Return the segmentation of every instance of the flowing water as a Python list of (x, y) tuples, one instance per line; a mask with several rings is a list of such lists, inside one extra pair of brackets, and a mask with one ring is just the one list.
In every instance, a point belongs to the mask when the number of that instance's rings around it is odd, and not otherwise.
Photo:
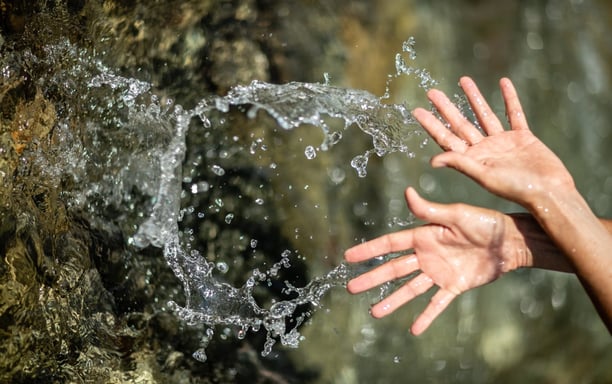
[[(548, 2), (523, 8), (511, 1), (503, 7), (523, 23), (513, 35), (526, 37), (513, 58), (501, 48), (513, 45), (508, 22), (492, 27), (495, 9), (462, 5), (454, 12), (441, 5), (394, 5), (390, 2), (374, 12), (366, 2), (325, 7), (276, 5), (265, 11), (249, 1), (231, 6), (209, 2), (159, 3), (149, 12), (142, 3), (40, 2), (31, 9), (3, 2), (0, 69), (2, 118), (2, 225), (3, 255), (0, 321), (5, 338), (1, 380), (55, 382), (250, 382), (257, 376), (262, 382), (396, 382), (400, 380), (448, 382), (576, 381), (605, 382), (612, 374), (606, 364), (611, 352), (608, 337), (575, 278), (538, 271), (522, 271), (464, 296), (421, 338), (408, 337), (406, 328), (427, 298), (417, 300), (405, 310), (379, 322), (368, 318), (367, 305), (393, 289), (389, 284), (362, 298), (349, 299), (343, 287), (349, 277), (381, 261), (350, 267), (341, 262), (342, 250), (358, 241), (414, 224), (401, 199), (402, 188), (415, 183), (430, 199), (467, 202), (506, 210), (519, 208), (495, 199), (452, 172), (433, 173), (425, 164), (436, 149), (409, 114), (433, 85), (457, 92), (453, 82), (467, 67), (492, 80), (508, 73), (515, 79), (534, 127), (554, 127), (537, 131), (577, 171), (576, 180), (599, 215), (612, 213), (609, 157), (604, 149), (610, 133), (608, 65), (603, 65), (606, 49), (597, 47), (604, 19), (575, 39), (576, 59), (567, 63), (560, 36), (567, 37), (592, 15), (598, 2)], [(414, 32), (417, 39), (400, 36), (383, 51), (377, 51), (378, 21), (372, 15), (394, 21), (397, 30)], [(334, 58), (339, 42), (327, 37), (337, 24), (349, 55), (363, 54), (338, 65)], [(481, 35), (458, 27), (465, 18), (492, 31)], [(377, 55), (387, 66), (368, 77), (364, 66)], [(315, 44), (297, 29), (317, 30)], [(257, 30), (255, 41), (247, 39), (241, 28)], [(472, 45), (468, 56), (457, 45), (462, 39)], [(284, 37), (304, 52), (288, 52)], [(314, 75), (303, 78), (295, 68), (309, 68)], [(290, 23), (301, 12), (317, 16)], [(585, 77), (568, 79), (576, 66)], [(145, 27), (156, 20), (161, 26), (156, 32)], [(555, 109), (555, 116), (532, 111)], [(454, 61), (453, 53), (473, 61)], [(44, 357), (57, 352), (57, 360)]]

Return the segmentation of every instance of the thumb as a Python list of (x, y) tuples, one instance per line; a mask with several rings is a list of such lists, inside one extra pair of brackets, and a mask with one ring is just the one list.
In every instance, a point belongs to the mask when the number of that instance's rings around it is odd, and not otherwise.
[(435, 208), (430, 205), (431, 203), (423, 198), (418, 194), (414, 188), (408, 187), (405, 192), (405, 196), (408, 207), (413, 214), (419, 219), (426, 221), (429, 221), (430, 217), (429, 211)]
[(431, 223), (439, 224), (445, 226), (449, 226), (452, 222), (453, 211), (449, 209), (448, 205), (431, 202), (421, 197), (413, 187), (407, 187), (405, 194), (408, 207), (411, 211), (418, 219)]
[(434, 156), (431, 160), (431, 164), (434, 168), (449, 167), (454, 169), (477, 181), (479, 179), (478, 175), (482, 174), (484, 168), (482, 164), (469, 157), (457, 152), (445, 152)]

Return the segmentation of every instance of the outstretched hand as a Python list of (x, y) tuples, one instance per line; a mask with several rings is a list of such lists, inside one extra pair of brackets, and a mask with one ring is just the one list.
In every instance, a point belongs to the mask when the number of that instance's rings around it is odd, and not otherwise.
[(472, 79), (464, 76), (459, 82), (483, 131), (469, 121), (441, 91), (435, 90), (428, 91), (428, 97), (450, 127), (450, 130), (429, 111), (422, 108), (415, 109), (414, 116), (445, 152), (433, 157), (431, 162), (434, 167), (448, 166), (454, 168), (470, 177), (491, 192), (527, 207), (532, 207), (540, 195), (561, 188), (574, 188), (573, 179), (559, 158), (536, 137), (530, 130), (515, 89), (510, 80), (506, 78), (500, 79), (500, 86), (511, 130), (505, 130), (502, 124), (492, 111)]
[(400, 278), (402, 284), (397, 290), (371, 307), (373, 317), (383, 317), (436, 285), (438, 289), (427, 306), (417, 318), (410, 329), (414, 335), (426, 330), (456, 296), (470, 289), (492, 282), (504, 273), (523, 266), (530, 266), (577, 273), (608, 326), (612, 330), (611, 260), (609, 253), (612, 243), (609, 231), (593, 213), (574, 185), (573, 179), (559, 158), (530, 132), (515, 89), (509, 79), (502, 79), (500, 83), (510, 127), (507, 131), (492, 111), (471, 79), (464, 77), (460, 82), (482, 131), (464, 117), (442, 92), (432, 89), (427, 95), (450, 129), (431, 112), (421, 108), (414, 110), (414, 116), (445, 151), (431, 159), (434, 167), (450, 166), (469, 176), (491, 192), (520, 204), (531, 211), (531, 215), (506, 215), (496, 211), (460, 204), (444, 205), (425, 201), (411, 187), (405, 192), (408, 205), (416, 217), (430, 224), (389, 234), (353, 247), (345, 252), (347, 262), (359, 262), (391, 253), (405, 253), (349, 281), (347, 288), (351, 293), (359, 293)]
[(347, 288), (351, 293), (359, 293), (368, 290), (386, 282), (405, 277), (417, 271), (421, 272), (406, 282), (394, 292), (372, 307), (371, 312), (373, 316), (379, 318), (391, 313), (404, 304), (436, 285), (440, 288), (433, 296), (430, 303), (415, 321), (411, 328), (411, 332), (416, 335), (421, 334), (455, 297), (468, 290), (494, 281), (502, 274), (518, 267), (517, 260), (513, 259), (515, 248), (507, 244), (511, 236), (505, 231), (514, 224), (509, 217), (496, 211), (460, 204), (445, 205), (430, 202), (420, 197), (413, 188), (407, 188), (406, 197), (409, 207), (416, 217), (431, 224), (386, 235), (350, 248), (345, 253), (345, 259), (349, 262), (360, 262), (389, 253), (412, 250), (412, 253), (392, 259), (381, 265), (349, 281)]

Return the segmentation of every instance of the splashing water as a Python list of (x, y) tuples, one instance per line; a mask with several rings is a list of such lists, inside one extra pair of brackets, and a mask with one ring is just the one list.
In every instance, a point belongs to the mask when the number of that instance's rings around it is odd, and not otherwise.
[[(308, 162), (322, 152), (329, 151), (342, 140), (343, 132), (353, 125), (371, 137), (372, 147), (352, 159), (351, 165), (360, 177), (366, 177), (368, 160), (372, 154), (383, 156), (392, 152), (410, 153), (409, 140), (421, 132), (405, 105), (381, 103), (389, 94), (379, 98), (365, 91), (330, 86), (327, 75), (325, 83), (291, 83), (279, 85), (255, 81), (247, 86), (236, 86), (225, 97), (211, 96), (204, 98), (192, 109), (185, 109), (169, 100), (161, 101), (148, 83), (120, 76), (66, 41), (45, 48), (49, 67), (68, 58), (75, 61), (70, 71), (53, 74), (46, 80), (68, 96), (75, 83), (84, 83), (88, 94), (80, 96), (89, 109), (84, 122), (93, 150), (69, 158), (84, 158), (85, 164), (40, 158), (41, 162), (61, 164), (45, 170), (56, 179), (71, 177), (83, 190), (72, 194), (72, 206), (87, 209), (93, 214), (107, 206), (134, 209), (133, 190), (150, 199), (125, 226), (134, 229), (128, 243), (138, 248), (153, 246), (161, 248), (168, 264), (184, 286), (186, 299), (184, 306), (172, 301), (167, 306), (188, 324), (204, 324), (209, 328), (201, 348), (193, 354), (196, 359), (206, 361), (205, 349), (214, 334), (214, 327), (220, 325), (236, 327), (241, 338), (250, 330), (257, 331), (265, 327), (267, 337), (262, 354), (269, 354), (277, 340), (286, 346), (297, 347), (301, 338), (298, 328), (313, 313), (309, 309), (296, 316), (297, 309), (309, 305), (316, 310), (325, 293), (331, 288), (344, 285), (354, 272), (344, 263), (299, 288), (285, 280), (283, 294), (288, 298), (273, 301), (269, 307), (261, 306), (254, 298), (255, 287), (268, 284), (291, 265), (293, 251), (285, 250), (278, 261), (264, 271), (256, 268), (240, 288), (222, 281), (215, 273), (225, 274), (230, 267), (224, 262), (214, 263), (192, 245), (189, 237), (181, 236), (179, 225), (187, 212), (181, 209), (181, 199), (186, 193), (207, 194), (215, 185), (206, 181), (189, 184), (188, 192), (184, 190), (183, 164), (188, 147), (187, 134), (204, 135), (223, 129), (224, 115), (238, 107), (248, 119), (255, 119), (259, 111), (264, 111), (285, 131), (305, 125), (318, 127), (324, 135), (320, 145), (303, 148)], [(397, 75), (416, 75), (425, 89), (435, 83), (425, 71), (410, 68), (398, 53), (396, 60)], [(58, 131), (64, 151), (76, 152), (78, 138), (70, 136), (67, 129)], [(58, 122), (59, 127), (68, 127), (77, 110), (66, 109)], [(208, 166), (215, 177), (228, 176), (228, 170), (219, 162)], [(255, 140), (247, 151), (252, 154), (265, 149), (264, 140)], [(228, 212), (223, 216), (226, 225), (233, 225), (239, 218), (236, 213)], [(329, 118), (342, 121), (341, 130), (332, 130), (327, 122)], [(403, 48), (414, 59), (413, 43), (411, 39)], [(221, 197), (210, 208), (219, 211), (225, 206)], [(102, 177), (97, 173), (88, 171), (101, 165), (107, 169)], [(6, 64), (3, 71), (7, 81), (12, 76), (10, 65)], [(253, 206), (264, 206), (266, 200), (260, 197), (253, 201)], [(217, 153), (219, 159), (232, 158), (230, 152)], [(250, 248), (258, 247), (257, 239), (250, 239)], [(340, 183), (343, 178), (337, 175), (332, 178)], [(267, 167), (274, 170), (277, 164), (271, 163)]]
[[(407, 140), (415, 133), (406, 127), (415, 124), (405, 105), (383, 105), (378, 98), (364, 91), (339, 88), (322, 84), (296, 83), (277, 85), (255, 81), (248, 86), (240, 86), (231, 90), (227, 96), (202, 100), (193, 111), (175, 112), (176, 132), (162, 159), (162, 182), (151, 217), (141, 225), (133, 240), (136, 246), (143, 247), (149, 244), (163, 248), (167, 261), (184, 284), (188, 299), (184, 307), (172, 302), (168, 306), (188, 324), (227, 325), (239, 327), (238, 336), (243, 335), (250, 329), (257, 332), (262, 326), (267, 330), (267, 339), (262, 354), (269, 354), (278, 337), (283, 346), (297, 347), (300, 339), (298, 328), (311, 313), (307, 312), (292, 320), (298, 306), (309, 304), (316, 308), (324, 294), (333, 287), (345, 284), (350, 274), (348, 267), (342, 264), (324, 276), (313, 279), (306, 286), (298, 288), (285, 281), (285, 294), (295, 298), (274, 302), (270, 308), (263, 308), (254, 299), (253, 290), (259, 284), (264, 284), (275, 276), (276, 270), (289, 266), (289, 259), (285, 257), (266, 272), (255, 270), (241, 288), (233, 287), (216, 279), (213, 275), (216, 266), (194, 249), (188, 255), (178, 236), (178, 211), (180, 160), (185, 150), (185, 137), (190, 119), (198, 115), (203, 123), (198, 129), (216, 129), (208, 117), (212, 111), (227, 112), (233, 106), (249, 105), (245, 115), (253, 119), (259, 110), (265, 111), (286, 131), (304, 124), (320, 127), (325, 136), (317, 150), (326, 151), (339, 141), (339, 134), (332, 133), (325, 121), (325, 116), (342, 119), (345, 129), (354, 124), (362, 131), (371, 136), (374, 148), (354, 158), (350, 164), (361, 177), (365, 177), (368, 158), (372, 152), (380, 156), (393, 152), (408, 152)], [(316, 157), (316, 148), (307, 145), (304, 152), (308, 160)], [(202, 348), (193, 356), (200, 360), (206, 360), (204, 349), (208, 341), (204, 339)], [(213, 173), (223, 175), (221, 166), (213, 165)], [(230, 213), (224, 217), (229, 225), (235, 215)]]

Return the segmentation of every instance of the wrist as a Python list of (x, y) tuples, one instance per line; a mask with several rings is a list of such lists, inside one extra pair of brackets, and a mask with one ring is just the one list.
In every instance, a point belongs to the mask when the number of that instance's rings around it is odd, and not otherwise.
[(558, 213), (566, 209), (578, 210), (582, 210), (588, 207), (582, 196), (573, 184), (569, 185), (560, 185), (556, 187), (539, 190), (534, 190), (528, 197), (526, 201), (523, 205), (536, 219), (540, 223), (551, 219)]
[(533, 266), (533, 254), (528, 244), (525, 234), (531, 232), (531, 227), (537, 224), (529, 214), (517, 213), (515, 214), (505, 215), (505, 229), (504, 244), (502, 253), (503, 263), (502, 272), (508, 272), (520, 268)]
[(507, 226), (507, 240), (506, 248), (507, 257), (512, 258), (515, 268), (538, 268), (563, 272), (574, 272), (573, 266), (538, 222), (535, 217), (528, 213), (514, 213), (507, 215), (510, 222)]
[(573, 202), (583, 199), (577, 189), (573, 179), (569, 172), (555, 172), (546, 176), (541, 175), (539, 178), (528, 183), (521, 204), (531, 213), (537, 218), (545, 217), (555, 205), (565, 202)]

